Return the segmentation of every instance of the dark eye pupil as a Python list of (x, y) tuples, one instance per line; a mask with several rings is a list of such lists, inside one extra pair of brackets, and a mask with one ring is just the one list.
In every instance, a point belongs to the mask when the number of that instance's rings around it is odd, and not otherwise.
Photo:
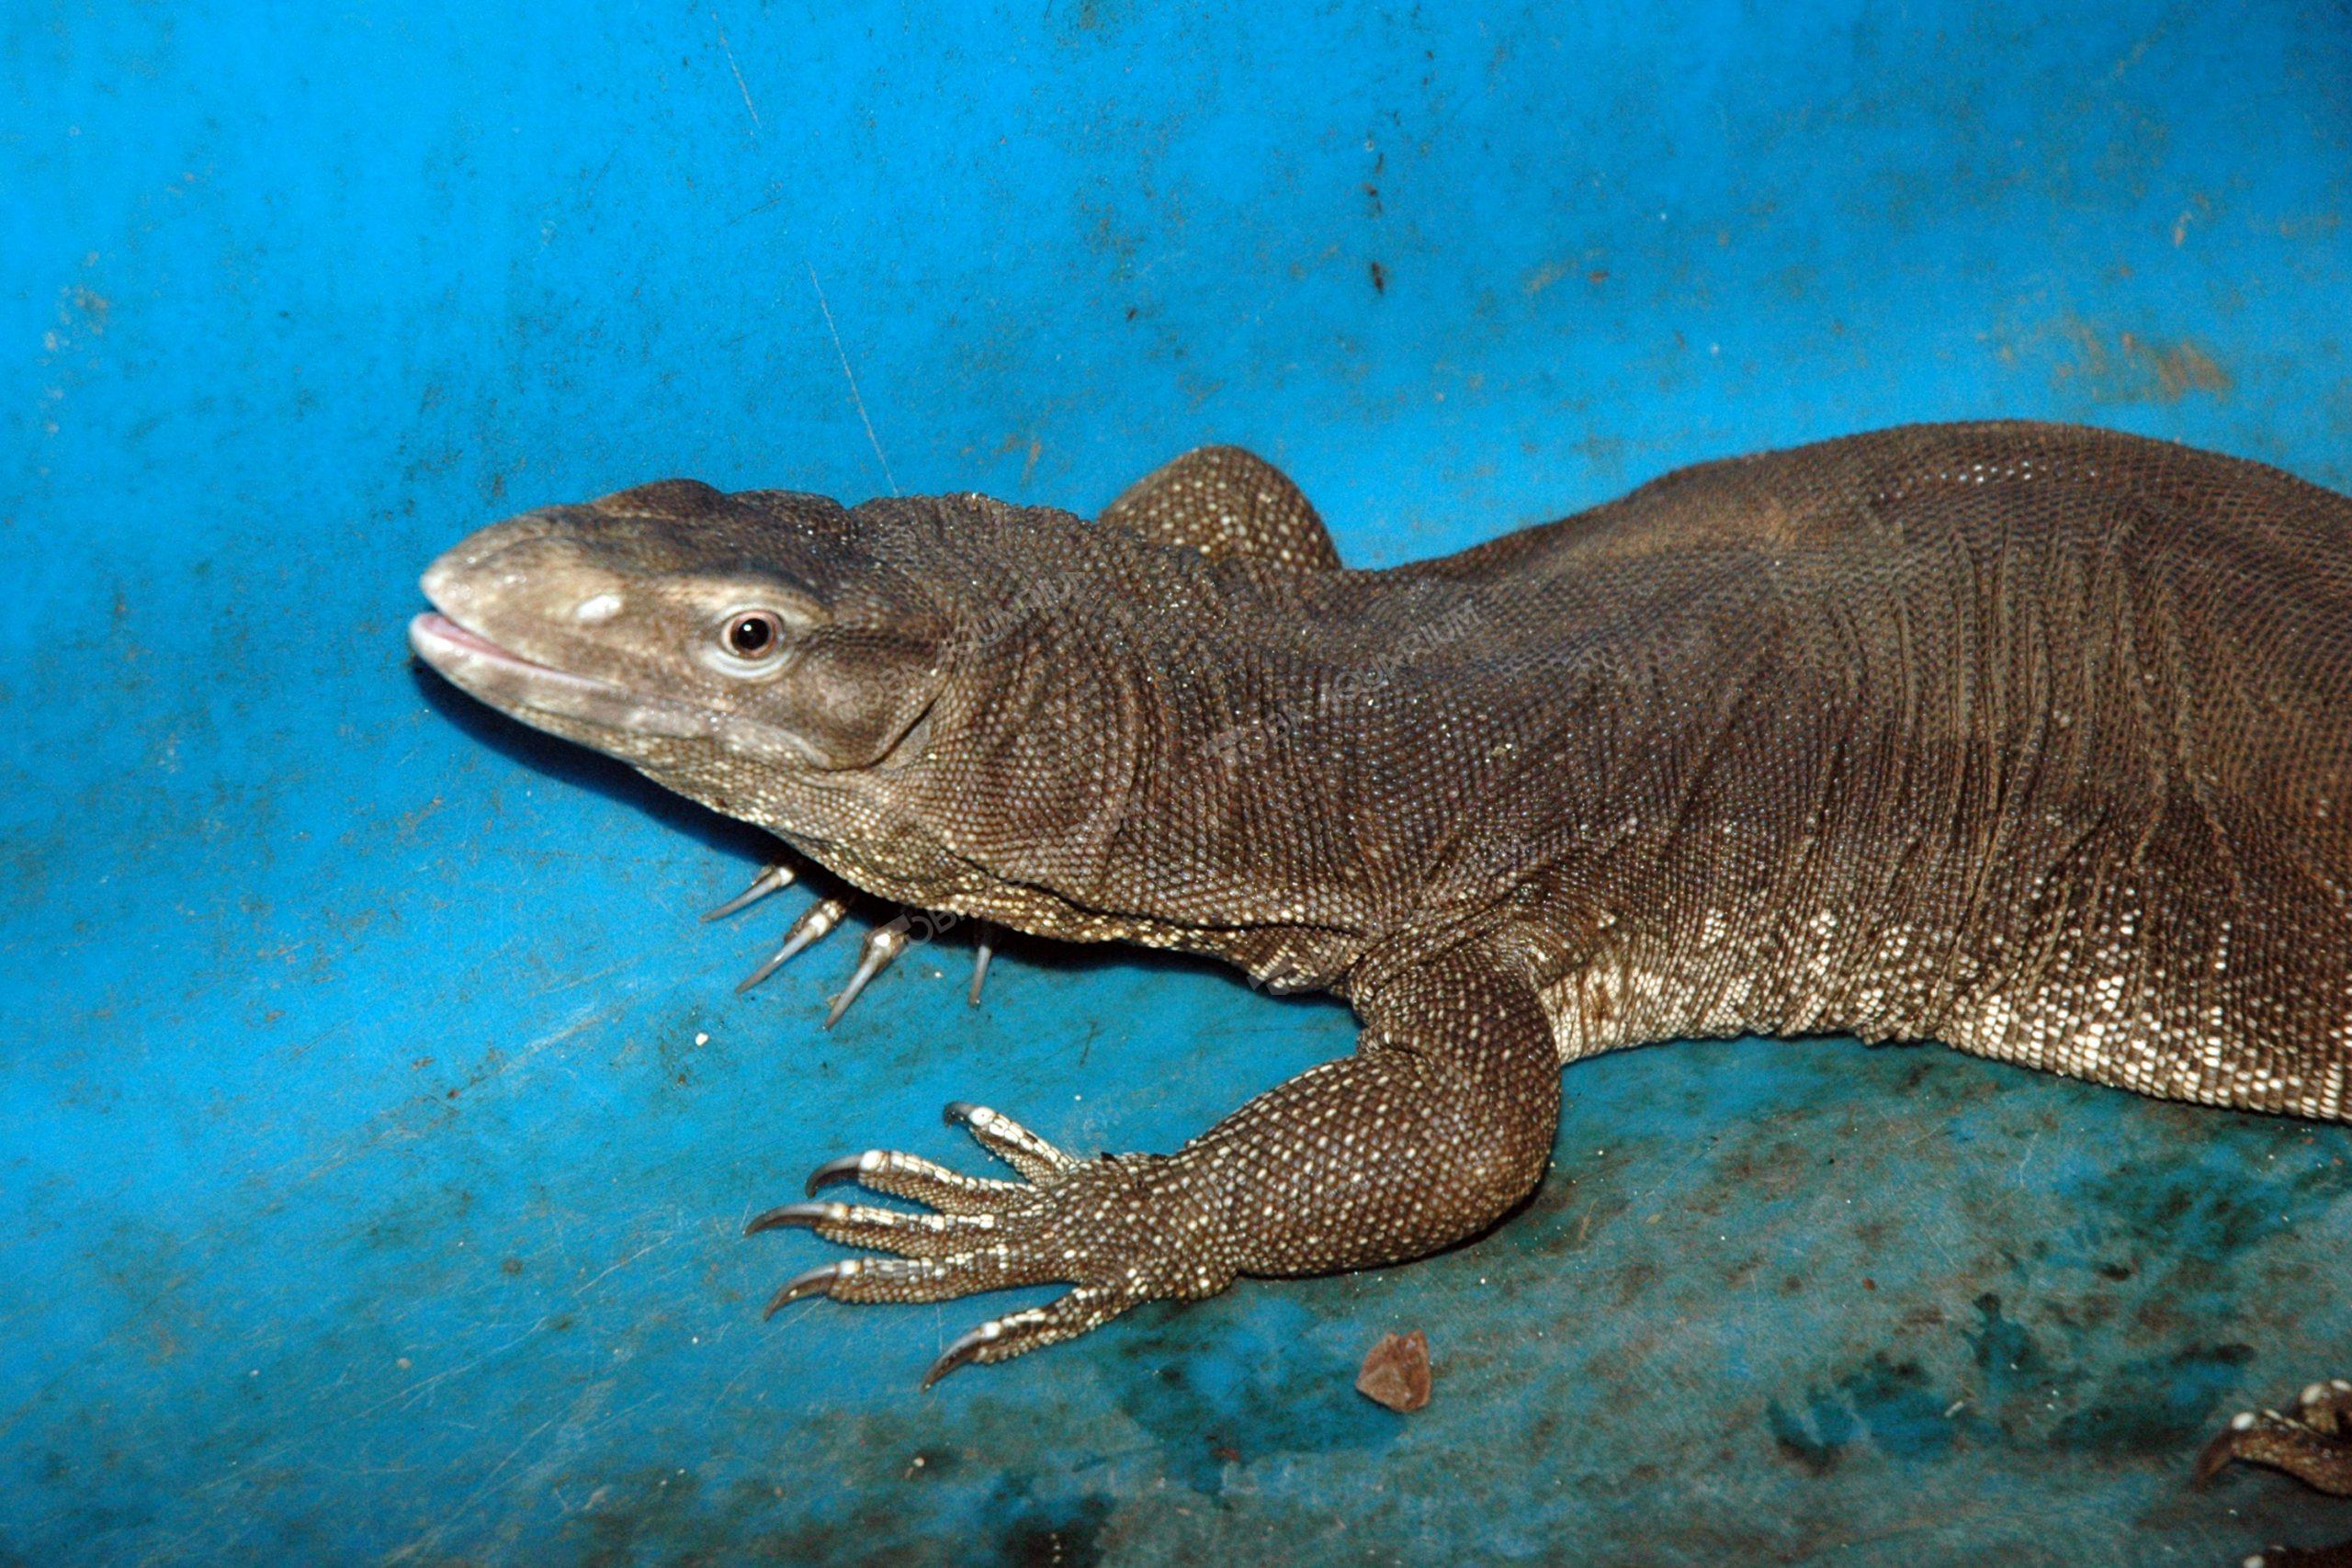
[(757, 656), (766, 650), (775, 638), (775, 627), (766, 616), (754, 615), (741, 616), (730, 625), (727, 636), (728, 644), (735, 653), (746, 657)]

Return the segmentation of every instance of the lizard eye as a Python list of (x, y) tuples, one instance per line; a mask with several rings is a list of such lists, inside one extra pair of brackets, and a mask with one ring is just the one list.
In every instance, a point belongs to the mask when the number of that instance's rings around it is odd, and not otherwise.
[(694, 655), (704, 667), (730, 680), (766, 681), (791, 668), (804, 647), (804, 636), (820, 620), (789, 597), (769, 597), (767, 604), (738, 602), (702, 624), (699, 635), (703, 639)]
[(773, 657), (783, 645), (783, 628), (780, 617), (772, 611), (751, 610), (738, 613), (728, 619), (721, 633), (721, 641), (726, 650), (738, 659), (758, 661)]

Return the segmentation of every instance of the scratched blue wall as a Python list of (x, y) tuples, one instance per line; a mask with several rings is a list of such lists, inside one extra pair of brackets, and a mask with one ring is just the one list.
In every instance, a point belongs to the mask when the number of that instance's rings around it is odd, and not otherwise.
[[(1426, 1266), (1145, 1310), (1082, 1344), (913, 1393), (930, 1356), (994, 1303), (756, 1316), (767, 1292), (820, 1245), (736, 1231), (823, 1157), (879, 1141), (967, 1158), (938, 1104), (977, 1095), (1080, 1147), (1169, 1147), (1262, 1085), (1351, 1043), (1341, 1010), (1261, 998), (1219, 973), (1127, 954), (1015, 950), (977, 1014), (960, 1000), (964, 948), (918, 951), (831, 1035), (814, 1027), (855, 945), (842, 936), (745, 1002), (729, 989), (803, 895), (721, 930), (692, 922), (755, 861), (754, 837), (473, 711), (409, 667), (401, 634), (428, 556), (492, 516), (674, 472), (842, 494), (967, 488), (1091, 511), (1143, 468), (1206, 438), (1253, 443), (1296, 472), (1357, 563), (1406, 559), (1592, 502), (1681, 461), (1917, 418), (2032, 413), (2186, 438), (2352, 487), (2352, 16), (2340, 4), (2146, 6), (1917, 0), (1905, 7), (1155, 6), (1101, 0), (952, 9), (755, 4), (116, 6), (17, 0), (0, 19), (9, 90), (0, 119), (0, 1555), (32, 1561), (1177, 1561), (1204, 1551), (1317, 1559), (1783, 1560), (2218, 1562), (2268, 1541), (2352, 1535), (2352, 1512), (2259, 1473), (2187, 1492), (2186, 1457), (2212, 1420), (2352, 1366), (2352, 1139), (2346, 1131), (2183, 1111), (1929, 1052), (1740, 1043), (1647, 1051), (1573, 1069), (1555, 1179), (1510, 1226)], [(1378, 1332), (1420, 1325), (1436, 1348), (1437, 1403), (1401, 1421), (1350, 1392), (1352, 1366)]]

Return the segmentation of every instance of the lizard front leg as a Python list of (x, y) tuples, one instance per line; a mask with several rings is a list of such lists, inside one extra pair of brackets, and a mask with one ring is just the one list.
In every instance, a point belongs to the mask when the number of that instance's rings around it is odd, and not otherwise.
[(1363, 1026), (1355, 1055), (1318, 1066), (1255, 1099), (1176, 1153), (1075, 1159), (996, 1111), (958, 1104), (948, 1111), (1025, 1180), (975, 1179), (913, 1156), (878, 1149), (825, 1165), (809, 1180), (809, 1193), (838, 1179), (929, 1205), (930, 1213), (836, 1202), (791, 1203), (755, 1217), (748, 1230), (805, 1225), (829, 1240), (899, 1254), (826, 1264), (786, 1283), (768, 1309), (816, 1293), (848, 1302), (933, 1302), (1016, 1285), (1068, 1280), (1075, 1288), (1048, 1305), (990, 1320), (953, 1343), (929, 1371), (924, 1386), (967, 1362), (997, 1362), (1085, 1332), (1144, 1300), (1206, 1298), (1241, 1276), (1301, 1276), (1396, 1262), (1427, 1254), (1487, 1228), (1532, 1190), (1547, 1166), (1559, 1109), (1559, 1066), (1532, 982), (1510, 960), (1475, 944), (1405, 969), (1356, 1000)]

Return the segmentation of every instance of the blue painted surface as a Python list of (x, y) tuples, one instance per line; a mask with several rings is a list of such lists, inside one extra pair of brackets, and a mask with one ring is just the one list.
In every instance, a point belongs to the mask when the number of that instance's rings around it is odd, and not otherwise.
[[(729, 988), (802, 895), (724, 930), (693, 923), (759, 854), (754, 837), (475, 711), (409, 668), (400, 632), (430, 554), (494, 515), (674, 472), (842, 494), (969, 489), (1092, 511), (1143, 468), (1208, 438), (1251, 443), (1292, 468), (1359, 564), (1410, 558), (1592, 502), (1679, 462), (1914, 419), (2014, 412), (2184, 437), (2352, 489), (2352, 20), (2341, 6), (1763, 7), (972, 6), (83, 6), (26, 2), (0, 17), (11, 91), (0, 117), (0, 1549), (31, 1562), (986, 1560), (1774, 1560), (2206, 1562), (2352, 1533), (2352, 1513), (2258, 1472), (2186, 1491), (2187, 1455), (2216, 1417), (2351, 1368), (2352, 1144), (2345, 1130), (2191, 1111), (1928, 1051), (1736, 1043), (1644, 1051), (1573, 1068), (1555, 1179), (1510, 1225), (1434, 1263), (1141, 1311), (1084, 1343), (913, 1394), (929, 1357), (996, 1302), (896, 1311), (811, 1305), (763, 1328), (757, 1306), (819, 1244), (736, 1232), (822, 1157), (879, 1141), (969, 1160), (937, 1106), (978, 1095), (1080, 1147), (1170, 1147), (1263, 1085), (1351, 1044), (1342, 1010), (1259, 998), (1224, 974), (1130, 953), (1016, 949), (977, 1014), (960, 999), (965, 949), (919, 950), (828, 1035), (814, 1027), (855, 942), (844, 935), (746, 1002)], [(1373, 1337), (1419, 1325), (1439, 1359), (1437, 1402), (1400, 1421), (1348, 1387)]]

